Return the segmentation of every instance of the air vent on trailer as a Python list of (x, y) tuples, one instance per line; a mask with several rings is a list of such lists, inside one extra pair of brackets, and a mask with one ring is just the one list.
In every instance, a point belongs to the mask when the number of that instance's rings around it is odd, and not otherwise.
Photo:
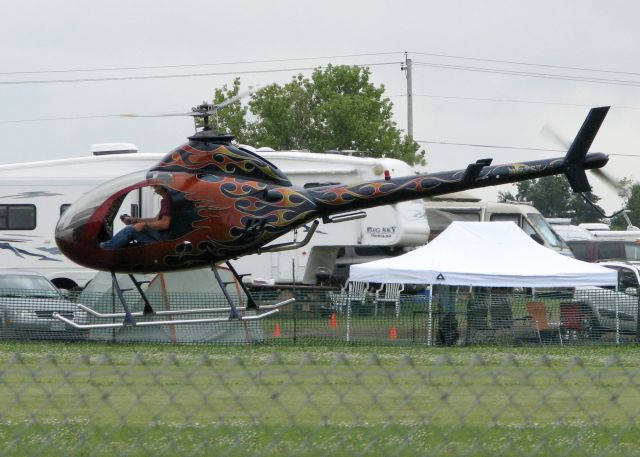
[(101, 155), (124, 154), (137, 153), (138, 149), (136, 145), (131, 143), (103, 143), (101, 144), (93, 144), (90, 148), (91, 154), (97, 156)]

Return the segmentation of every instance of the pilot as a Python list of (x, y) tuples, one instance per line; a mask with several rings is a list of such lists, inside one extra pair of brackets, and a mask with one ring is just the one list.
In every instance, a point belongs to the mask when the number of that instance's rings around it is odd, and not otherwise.
[(117, 249), (125, 246), (134, 241), (140, 244), (147, 244), (166, 239), (168, 235), (171, 222), (171, 199), (167, 190), (163, 187), (155, 184), (153, 188), (156, 193), (162, 197), (159, 211), (156, 217), (150, 218), (134, 218), (126, 215), (122, 219), (127, 226), (117, 233), (112, 239), (100, 243), (100, 247), (104, 249)]

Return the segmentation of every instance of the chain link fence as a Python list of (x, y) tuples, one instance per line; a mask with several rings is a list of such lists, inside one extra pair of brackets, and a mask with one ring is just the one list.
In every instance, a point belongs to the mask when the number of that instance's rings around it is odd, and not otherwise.
[(534, 360), (510, 356), (491, 364), (478, 355), (461, 362), (445, 356), (435, 363), (426, 363), (402, 356), (338, 356), (330, 360), (308, 354), (297, 357), (277, 354), (259, 359), (248, 355), (223, 361), (204, 355), (196, 360), (169, 354), (162, 359), (136, 354), (127, 362), (106, 354), (98, 356), (81, 355), (77, 360), (58, 356), (29, 357), (16, 353), (2, 356), (0, 363), (0, 456), (144, 456), (329, 456), (424, 456), (474, 455), (622, 456), (639, 455), (640, 398), (638, 394), (639, 366), (627, 366), (614, 357), (600, 365), (576, 357), (561, 365), (546, 356)]
[[(189, 324), (74, 329), (55, 317), (56, 313), (84, 326), (122, 323), (122, 306), (117, 296), (110, 288), (100, 292), (84, 291), (64, 297), (44, 294), (40, 291), (0, 291), (0, 336), (9, 339), (53, 339), (128, 342), (199, 343), (342, 344), (451, 346), (476, 344), (525, 345), (625, 344), (638, 342), (640, 337), (638, 296), (601, 288), (586, 288), (546, 291), (515, 291), (511, 289), (472, 289), (467, 287), (438, 289), (433, 295), (429, 292), (403, 295), (392, 298), (366, 291), (356, 294), (324, 289), (297, 289), (256, 292), (253, 296), (259, 306), (267, 306), (292, 297), (297, 300), (282, 307), (278, 313), (261, 320), (237, 322), (226, 319), (228, 305), (223, 294), (183, 292), (179, 293), (147, 292), (149, 302), (158, 314), (142, 316), (145, 303), (134, 287), (124, 293), (137, 322), (189, 319)], [(232, 297), (242, 306), (248, 302), (239, 292)], [(197, 322), (197, 320), (217, 318), (222, 322)], [(100, 317), (90, 314), (89, 309), (107, 316)], [(79, 309), (78, 302), (89, 308)]]

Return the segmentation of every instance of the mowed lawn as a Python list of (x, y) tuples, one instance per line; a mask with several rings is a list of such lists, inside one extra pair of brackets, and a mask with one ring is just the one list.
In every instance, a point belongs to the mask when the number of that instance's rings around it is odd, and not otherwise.
[(640, 348), (632, 346), (546, 347), (505, 348), (489, 347), (448, 348), (357, 346), (132, 345), (42, 342), (1, 342), (0, 347), (0, 455), (355, 455), (601, 455), (632, 455), (640, 453), (640, 362)]

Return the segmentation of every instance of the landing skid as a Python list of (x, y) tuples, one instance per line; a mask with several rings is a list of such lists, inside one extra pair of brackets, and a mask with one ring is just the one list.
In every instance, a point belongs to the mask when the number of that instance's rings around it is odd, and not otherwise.
[[(79, 324), (56, 313), (53, 316), (70, 326), (77, 329), (103, 329), (129, 327), (141, 327), (167, 325), (191, 324), (206, 323), (238, 321), (252, 321), (262, 319), (278, 312), (277, 308), (257, 315), (242, 316), (238, 319), (234, 319), (226, 317), (214, 318), (185, 319), (154, 321), (137, 321), (133, 326), (129, 325), (124, 322), (118, 323), (92, 324)], [(282, 304), (276, 305), (281, 306), (286, 303), (282, 301)]]
[[(229, 305), (225, 307), (190, 309), (167, 311), (155, 311), (148, 300), (138, 281), (131, 275), (129, 275), (145, 304), (143, 312), (131, 312), (114, 272), (112, 272), (112, 279), (115, 290), (124, 308), (124, 313), (101, 313), (83, 304), (77, 304), (78, 308), (99, 319), (112, 319), (123, 318), (122, 322), (115, 323), (93, 324), (80, 324), (54, 312), (53, 317), (76, 329), (104, 329), (128, 327), (139, 327), (222, 322), (237, 321), (250, 321), (259, 320), (279, 312), (279, 308), (295, 301), (295, 299), (291, 298), (272, 305), (266, 305), (259, 307), (233, 267), (227, 262), (228, 267), (235, 279), (247, 296), (247, 307), (237, 307), (226, 289), (227, 283), (223, 282), (214, 264), (212, 264), (212, 271)], [(216, 313), (229, 313), (228, 317), (197, 318), (191, 319), (152, 320), (136, 321), (135, 317), (166, 316), (174, 316), (190, 314), (214, 314)], [(248, 310), (259, 312), (259, 314), (249, 315), (244, 315), (239, 312)]]

